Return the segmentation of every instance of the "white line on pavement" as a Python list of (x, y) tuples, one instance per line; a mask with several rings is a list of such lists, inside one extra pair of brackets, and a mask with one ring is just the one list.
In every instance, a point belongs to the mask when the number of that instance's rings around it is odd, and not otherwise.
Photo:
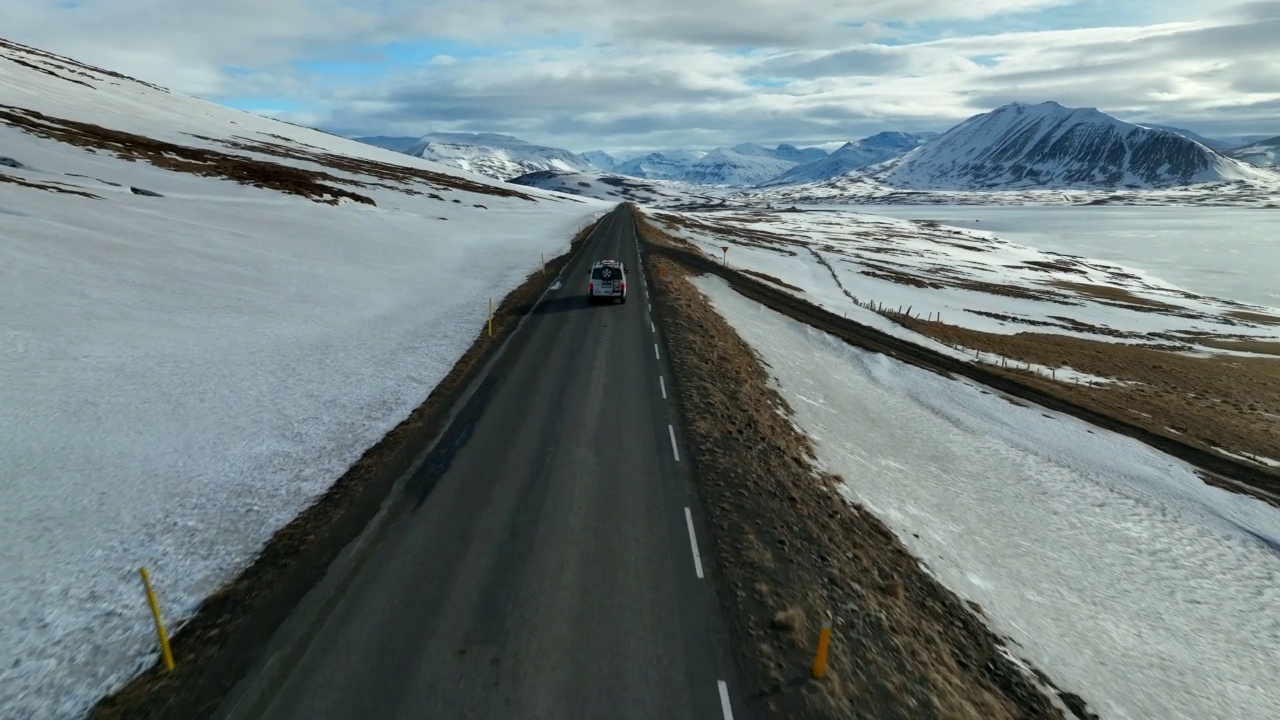
[(674, 458), (678, 463), (680, 459), (679, 455), (673, 426), (669, 424), (669, 433), (671, 441), (673, 452)]
[(696, 574), (699, 579), (703, 579), (703, 571), (694, 528), (690, 508), (686, 507), (685, 512), (687, 524), (692, 550)]
[(724, 720), (731, 720), (733, 719), (727, 687), (726, 681), (717, 681), (718, 685)]
[(667, 393), (665, 387), (665, 382), (663, 376), (659, 375), (661, 393), (664, 400), (668, 399), (667, 398)]
[(655, 342), (654, 346), (655, 354), (655, 358), (660, 360), (659, 349), (657, 344)]

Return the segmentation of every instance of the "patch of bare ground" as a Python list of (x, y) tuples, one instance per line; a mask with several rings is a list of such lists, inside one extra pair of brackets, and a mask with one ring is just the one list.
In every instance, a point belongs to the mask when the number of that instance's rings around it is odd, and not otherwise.
[(394, 483), (445, 428), (451, 409), (554, 278), (575, 255), (594, 227), (594, 223), (575, 236), (569, 252), (548, 262), (545, 271), (536, 272), (499, 304), (494, 313), (492, 338), (484, 328), (447, 375), (412, 414), (368, 451), (319, 499), (271, 538), (248, 569), (204, 601), (197, 614), (183, 625), (172, 638), (176, 669), (168, 674), (157, 666), (139, 676), (118, 692), (101, 700), (90, 714), (91, 720), (189, 720), (207, 717), (235, 683), (257, 661), (274, 632), (308, 591), (318, 582), (334, 559), (367, 526)]
[[(734, 636), (752, 704), (766, 718), (859, 718), (883, 720), (999, 720), (1005, 718), (1062, 718), (1058, 710), (1000, 650), (999, 640), (968, 607), (931, 577), (882, 522), (840, 496), (840, 478), (815, 472), (812, 441), (793, 426), (789, 405), (772, 389), (763, 362), (687, 280), (688, 267), (659, 256), (664, 273), (646, 263), (655, 310), (668, 330), (679, 405), (690, 444), (699, 494), (712, 526), (712, 554), (721, 599)], [(808, 678), (821, 622), (830, 613), (834, 618), (828, 677), (820, 682)], [(647, 247), (686, 247), (638, 217), (641, 236)]]
[(1226, 338), (1198, 337), (1193, 340), (1196, 344), (1217, 349), (1247, 352), (1268, 355), (1280, 356), (1280, 341), (1261, 340), (1248, 338)]
[(103, 199), (99, 196), (85, 191), (62, 186), (64, 184), (51, 184), (32, 182), (0, 171), (0, 182), (7, 183), (29, 188), (43, 190), (56, 193), (75, 195), (93, 199)]
[[(1019, 381), (1101, 413), (1117, 417), (1155, 433), (1207, 450), (1218, 448), (1280, 460), (1280, 359), (1228, 356), (1196, 357), (1170, 350), (1043, 333), (993, 334), (921, 319), (899, 317), (901, 324), (945, 343), (1002, 355), (1013, 360), (1055, 367), (1068, 366), (1082, 373), (1137, 383), (1093, 387), (1059, 382), (1014, 370), (993, 370), (1020, 376)], [(1280, 494), (1280, 472), (1263, 490)], [(1277, 343), (1259, 343), (1275, 351)], [(1204, 345), (1212, 343), (1201, 337), (1194, 342)]]
[(1225, 314), (1230, 317), (1248, 322), (1273, 325), (1280, 325), (1280, 316), (1248, 311), (1230, 311)]
[(1185, 308), (1144, 297), (1136, 295), (1126, 289), (1114, 286), (1064, 281), (1049, 281), (1050, 285), (1085, 296), (1107, 301), (1111, 304), (1116, 304), (1131, 309), (1145, 311), (1183, 312)]
[(952, 283), (955, 287), (978, 292), (1014, 298), (1034, 300), (1063, 305), (1078, 305), (1068, 297), (1062, 294), (1049, 291), (1043, 291), (1011, 285), (1004, 285), (979, 281), (960, 281)]
[(369, 205), (376, 205), (371, 198), (332, 184), (363, 185), (358, 182), (336, 177), (327, 173), (303, 169), (231, 154), (179, 145), (88, 123), (53, 117), (36, 111), (0, 104), (0, 121), (37, 136), (85, 148), (93, 152), (106, 151), (128, 161), (142, 160), (160, 168), (207, 177), (219, 177), (247, 185), (301, 196), (317, 202), (336, 205), (342, 198)]
[(741, 272), (761, 279), (796, 292), (805, 292), (802, 288), (790, 284), (774, 276), (765, 273), (743, 268)]

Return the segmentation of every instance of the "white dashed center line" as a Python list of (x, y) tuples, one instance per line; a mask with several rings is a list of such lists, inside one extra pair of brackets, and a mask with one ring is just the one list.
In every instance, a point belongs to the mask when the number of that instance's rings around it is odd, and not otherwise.
[(673, 453), (674, 459), (678, 462), (680, 461), (680, 457), (678, 451), (676, 440), (674, 433), (674, 429), (672, 425), (669, 425), (669, 432)]
[(686, 507), (685, 512), (687, 524), (692, 550), (696, 574), (699, 579), (703, 579), (703, 571), (694, 528), (690, 508)]
[(731, 720), (733, 719), (727, 687), (726, 681), (717, 681), (718, 685), (724, 720)]

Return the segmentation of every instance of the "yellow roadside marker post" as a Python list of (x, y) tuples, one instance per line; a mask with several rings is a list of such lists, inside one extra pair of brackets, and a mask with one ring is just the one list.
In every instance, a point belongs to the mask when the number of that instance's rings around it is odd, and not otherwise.
[(150, 608), (152, 612), (161, 649), (162, 658), (165, 669), (170, 672), (174, 669), (175, 665), (166, 631), (162, 619), (155, 594), (151, 585), (148, 572), (144, 566), (139, 569)]
[(820, 680), (826, 675), (826, 663), (829, 646), (831, 627), (831, 621), (828, 619), (823, 621), (822, 629), (821, 629), (817, 651), (812, 668), (813, 677)]
[(721, 246), (722, 251), (723, 255), (723, 265), (727, 268), (727, 250), (730, 248), (727, 246)]

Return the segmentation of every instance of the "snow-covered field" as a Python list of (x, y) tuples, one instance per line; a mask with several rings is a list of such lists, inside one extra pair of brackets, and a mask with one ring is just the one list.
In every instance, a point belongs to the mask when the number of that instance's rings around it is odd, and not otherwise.
[(1100, 430), (1068, 416), (1013, 404), (970, 382), (951, 380), (874, 353), (866, 353), (743, 298), (716, 277), (695, 281), (716, 307), (768, 364), (801, 429), (815, 439), (820, 464), (845, 478), (847, 495), (886, 522), (941, 581), (959, 595), (980, 604), (993, 630), (1009, 638), (1009, 650), (1047, 673), (1064, 690), (1077, 692), (1104, 720), (1270, 720), (1280, 705), (1280, 685), (1275, 684), (1280, 632), (1280, 511), (1253, 499), (1204, 485), (1191, 467), (1128, 438)]
[(853, 203), (935, 205), (1108, 205), (1131, 206), (1218, 206), (1280, 208), (1280, 175), (1272, 171), (1278, 179), (1270, 184), (1235, 182), (1213, 182), (1159, 189), (1039, 189), (970, 191), (962, 190), (902, 189), (858, 173), (821, 182), (735, 192), (730, 196), (732, 201), (743, 206), (806, 204), (849, 204)]
[[(0, 45), (0, 191), (0, 607), (0, 719), (72, 718), (155, 659), (153, 630), (136, 572), (148, 566), (172, 628), (195, 611), (202, 599), (248, 564), (263, 544), (424, 399), (482, 329), (490, 296), (497, 302), (547, 258), (565, 250), (573, 233), (612, 204), (514, 187), (385, 150), (182, 97), (69, 61)], [(278, 188), (294, 182), (358, 193), (373, 202), (320, 203)], [(238, 157), (260, 161), (249, 168), (275, 186), (255, 187), (234, 182), (215, 166)], [(76, 120), (169, 143), (149, 156), (136, 137), (108, 142)], [(184, 161), (182, 148), (203, 148), (220, 154)], [(326, 175), (317, 183), (290, 175), (289, 167)]]
[(1196, 342), (1205, 337), (1272, 341), (1280, 337), (1280, 311), (1196, 295), (1139, 270), (1108, 262), (1047, 252), (1005, 241), (990, 232), (849, 212), (776, 212), (756, 211), (687, 213), (649, 212), (668, 232), (694, 243), (712, 257), (722, 258), (721, 247), (728, 246), (727, 261), (731, 267), (765, 273), (799, 289), (806, 300), (933, 348), (948, 349), (866, 308), (868, 304), (991, 333), (1048, 332), (1096, 340), (1205, 349)]
[[(1043, 250), (1093, 258), (1142, 269), (1193, 292), (1271, 307), (1280, 307), (1280, 220), (1280, 213), (1268, 209), (1196, 207), (909, 206), (878, 205), (862, 211), (896, 218), (934, 220), (950, 226), (995, 233), (1002, 239)], [(831, 206), (810, 206), (814, 209), (831, 210)]]

